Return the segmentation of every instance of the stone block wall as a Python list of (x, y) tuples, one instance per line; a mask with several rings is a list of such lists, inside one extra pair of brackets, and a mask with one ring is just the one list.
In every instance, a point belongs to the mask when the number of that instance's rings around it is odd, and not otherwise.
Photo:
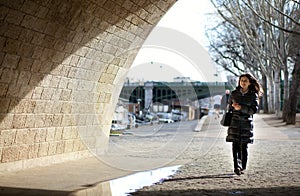
[(124, 81), (125, 73), (130, 67), (139, 49), (152, 29), (164, 14), (176, 1), (170, 0), (78, 0), (71, 1), (63, 0), (1, 0), (0, 5), (0, 132), (0, 171), (6, 171), (51, 164), (83, 157), (90, 156), (90, 149), (105, 149), (107, 144), (112, 115), (117, 100)]

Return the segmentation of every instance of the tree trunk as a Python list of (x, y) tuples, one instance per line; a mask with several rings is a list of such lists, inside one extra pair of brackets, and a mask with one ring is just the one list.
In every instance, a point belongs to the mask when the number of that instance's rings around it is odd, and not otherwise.
[(288, 104), (286, 116), (285, 115), (286, 124), (296, 124), (296, 119), (297, 105), (300, 92), (300, 56), (298, 55), (295, 62), (294, 68), (292, 74), (292, 82), (290, 88), (290, 96), (288, 100)]
[(289, 74), (287, 70), (285, 70), (284, 73), (284, 96), (283, 101), (282, 116), (283, 120), (286, 121), (285, 116), (286, 118), (287, 113), (288, 103), (287, 104), (289, 97), (289, 80), (288, 76)]
[(271, 75), (271, 78), (268, 78), (268, 88), (267, 86), (268, 92), (268, 100), (269, 112), (271, 113), (275, 113), (274, 108), (274, 89), (275, 83), (274, 85), (274, 80)]
[(262, 87), (264, 91), (263, 98), (263, 109), (264, 113), (269, 113), (268, 105), (268, 101), (267, 88), (267, 78), (264, 74), (262, 77)]
[(280, 69), (275, 69), (274, 72), (274, 84), (275, 82), (274, 91), (274, 103), (275, 113), (278, 118), (280, 115), (280, 93), (281, 95), (280, 86)]

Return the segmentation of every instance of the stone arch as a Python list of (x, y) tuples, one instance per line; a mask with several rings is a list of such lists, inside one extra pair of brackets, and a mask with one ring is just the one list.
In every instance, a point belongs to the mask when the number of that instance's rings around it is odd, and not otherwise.
[[(135, 56), (149, 33), (163, 15), (176, 1), (172, 0), (81, 0), (71, 1), (49, 0), (45, 1), (33, 0), (25, 0), (17, 1), (3, 0), (0, 6), (1, 13), (0, 18), (1, 23), (0, 34), (0, 137), (0, 171), (19, 169), (60, 162), (90, 155), (77, 132), (91, 130), (91, 134), (100, 133), (103, 137), (100, 143), (105, 147), (113, 109), (121, 89), (121, 83)], [(93, 135), (86, 134), (91, 143), (95, 142)]]

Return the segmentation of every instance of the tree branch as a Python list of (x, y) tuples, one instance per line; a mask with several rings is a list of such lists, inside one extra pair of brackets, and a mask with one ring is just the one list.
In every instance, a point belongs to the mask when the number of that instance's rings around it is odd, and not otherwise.
[(286, 17), (296, 24), (296, 25), (300, 26), (300, 23), (293, 18), (289, 16), (277, 8), (274, 7), (269, 0), (265, 0), (271, 7), (272, 8), (279, 13), (285, 17)]
[(289, 30), (274, 24), (269, 20), (266, 19), (256, 12), (256, 10), (254, 10), (252, 6), (251, 6), (243, 0), (241, 0), (252, 12), (262, 20), (268, 24), (282, 31), (293, 34), (297, 34), (300, 35), (300, 32), (292, 30)]

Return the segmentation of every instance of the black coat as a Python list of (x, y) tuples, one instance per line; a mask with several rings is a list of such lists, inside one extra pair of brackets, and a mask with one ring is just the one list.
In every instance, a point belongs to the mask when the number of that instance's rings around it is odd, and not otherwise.
[[(227, 134), (226, 141), (229, 142), (250, 143), (253, 143), (253, 114), (257, 113), (258, 107), (258, 97), (257, 93), (254, 92), (249, 90), (246, 94), (242, 94), (239, 89), (233, 90), (229, 98), (228, 102), (230, 109), (233, 109), (233, 114), (231, 123), (228, 129)], [(236, 110), (231, 106), (234, 100), (236, 102), (241, 105), (241, 110)]]

